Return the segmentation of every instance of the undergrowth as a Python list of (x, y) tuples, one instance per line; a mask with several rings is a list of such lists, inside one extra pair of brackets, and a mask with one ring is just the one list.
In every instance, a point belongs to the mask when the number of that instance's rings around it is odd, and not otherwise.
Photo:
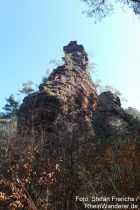
[(83, 203), (75, 200), (76, 195), (86, 197), (97, 196), (105, 196), (105, 197), (114, 195), (123, 197), (128, 196), (136, 197), (140, 195), (140, 151), (136, 143), (139, 138), (133, 138), (129, 136), (122, 136), (100, 137), (81, 133), (81, 136), (76, 137), (74, 133), (71, 135), (68, 133), (62, 134), (55, 137), (58, 142), (63, 142), (62, 144), (58, 144), (57, 148), (46, 149), (46, 139), (40, 144), (39, 139), (31, 144), (18, 138), (16, 134), (7, 136), (5, 138), (1, 137), (0, 142), (0, 210), (21, 210), (25, 209), (30, 210), (80, 210), (85, 209)]

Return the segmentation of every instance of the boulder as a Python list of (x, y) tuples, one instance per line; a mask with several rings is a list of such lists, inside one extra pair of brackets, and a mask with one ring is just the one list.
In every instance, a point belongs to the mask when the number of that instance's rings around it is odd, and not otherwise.
[(115, 94), (110, 91), (104, 91), (106, 92), (102, 92), (98, 97), (98, 100), (96, 108), (96, 114), (97, 118), (96, 119), (98, 122), (98, 126), (102, 127), (102, 130), (103, 128), (105, 134), (123, 134), (128, 133), (131, 126), (133, 119), (134, 121), (133, 116), (126, 113), (121, 106), (120, 98)]

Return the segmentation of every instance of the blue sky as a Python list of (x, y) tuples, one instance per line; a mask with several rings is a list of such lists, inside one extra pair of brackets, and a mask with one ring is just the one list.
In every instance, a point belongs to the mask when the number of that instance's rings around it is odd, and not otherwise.
[(140, 99), (139, 95), (140, 83), (140, 60), (139, 55), (140, 43), (139, 39), (140, 35), (140, 22), (129, 10), (127, 13), (122, 11), (118, 6), (113, 15), (101, 21), (100, 23), (94, 24), (94, 19), (85, 17), (82, 13), (86, 5), (78, 0), (53, 0), (49, 1), (45, 0), (0, 0), (0, 83), (0, 109), (5, 105), (5, 97), (8, 97), (11, 93), (16, 94), (17, 90), (21, 88), (21, 83), (31, 79), (34, 83), (39, 84), (47, 69), (53, 67), (48, 62), (53, 59), (60, 60), (63, 55), (63, 46), (67, 44), (72, 40), (77, 40), (79, 44), (83, 44), (92, 62), (96, 63), (96, 73), (92, 73), (93, 81), (96, 79), (101, 79), (103, 84), (109, 84), (120, 91), (129, 102), (123, 104), (124, 107), (131, 106), (140, 110)]

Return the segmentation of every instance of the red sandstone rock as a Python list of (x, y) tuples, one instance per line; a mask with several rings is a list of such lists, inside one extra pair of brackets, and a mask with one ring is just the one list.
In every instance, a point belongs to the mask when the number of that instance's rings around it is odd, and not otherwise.
[(64, 58), (65, 62), (63, 66), (58, 66), (51, 74), (47, 80), (39, 86), (39, 92), (31, 94), (24, 99), (19, 111), (19, 118), (18, 127), (29, 131), (30, 133), (31, 128), (38, 129), (38, 127), (42, 127), (48, 130), (53, 127), (53, 125), (57, 120), (59, 118), (65, 116), (65, 120), (69, 118), (67, 117), (72, 115), (79, 116), (80, 124), (85, 122), (85, 116), (88, 116), (91, 121), (92, 114), (95, 109), (97, 100), (97, 92), (93, 83), (90, 77), (87, 72), (88, 58), (83, 46), (78, 44), (74, 41), (64, 47), (65, 56)]
[(23, 102), (19, 110), (19, 116), (18, 127), (21, 134), (23, 130), (27, 133), (31, 133), (31, 129), (37, 130), (39, 133), (42, 128), (47, 132), (45, 133), (54, 132), (54, 127), (59, 124), (61, 118), (61, 123), (65, 124), (67, 130), (71, 130), (71, 128), (74, 128), (73, 123), (75, 126), (77, 133), (84, 133), (86, 129), (90, 129), (94, 131), (94, 132), (98, 131), (97, 134), (106, 134), (104, 133), (113, 134), (118, 134), (123, 133), (128, 131), (128, 127), (132, 124), (132, 116), (125, 113), (121, 106), (119, 97), (109, 91), (101, 93), (98, 97), (96, 89), (87, 71), (88, 61), (88, 57), (82, 45), (78, 45), (76, 41), (71, 41), (68, 45), (63, 48), (65, 55), (63, 59), (65, 63), (61, 66), (58, 66), (51, 74), (48, 79), (39, 86), (39, 91), (32, 94), (24, 98)]

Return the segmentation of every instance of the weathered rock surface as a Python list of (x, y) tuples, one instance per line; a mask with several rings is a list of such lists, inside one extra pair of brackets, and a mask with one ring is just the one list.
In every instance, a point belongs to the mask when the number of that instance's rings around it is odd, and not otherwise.
[(76, 43), (76, 41), (71, 41), (68, 45), (64, 47), (65, 56), (63, 58), (65, 62), (64, 65), (60, 66), (53, 70), (53, 71), (49, 77), (44, 83), (39, 86), (39, 92), (34, 93), (24, 98), (23, 103), (20, 108), (19, 113), (19, 120), (18, 125), (20, 133), (27, 132), (27, 129), (30, 134), (32, 128), (33, 129), (38, 130), (43, 128), (48, 132), (54, 130), (54, 126), (58, 120), (64, 117), (67, 124), (70, 129), (70, 124), (74, 123), (78, 126), (83, 126), (84, 123), (91, 121), (93, 112), (95, 109), (97, 101), (97, 92), (91, 79), (87, 72), (88, 58), (83, 46)]
[(99, 123), (102, 127), (104, 129), (105, 133), (116, 134), (124, 133), (127, 129), (128, 123), (127, 117), (124, 116), (124, 112), (122, 108), (121, 107), (121, 103), (119, 97), (109, 91), (107, 91), (102, 93), (101, 93), (98, 98), (98, 101), (96, 109), (96, 113), (98, 113), (99, 119), (98, 118)]
[(124, 133), (128, 131), (128, 127), (133, 123), (132, 116), (128, 115), (124, 111), (121, 107), (121, 103), (119, 97), (109, 91), (101, 93), (98, 97), (96, 89), (87, 71), (88, 61), (88, 57), (82, 45), (78, 45), (76, 41), (71, 41), (68, 45), (63, 48), (65, 54), (63, 59), (64, 61), (64, 65), (60, 66), (53, 70), (51, 74), (48, 79), (39, 86), (39, 91), (29, 95), (30, 96), (25, 97), (19, 111), (19, 118), (18, 125), (19, 133), (31, 133), (32, 128), (39, 133), (42, 128), (47, 134), (54, 131), (56, 124), (60, 126), (60, 121), (64, 123), (65, 122), (66, 129), (71, 130), (71, 128), (76, 127), (76, 132), (79, 133), (87, 131), (89, 129), (93, 129), (96, 133), (96, 130), (103, 134), (115, 134)]

